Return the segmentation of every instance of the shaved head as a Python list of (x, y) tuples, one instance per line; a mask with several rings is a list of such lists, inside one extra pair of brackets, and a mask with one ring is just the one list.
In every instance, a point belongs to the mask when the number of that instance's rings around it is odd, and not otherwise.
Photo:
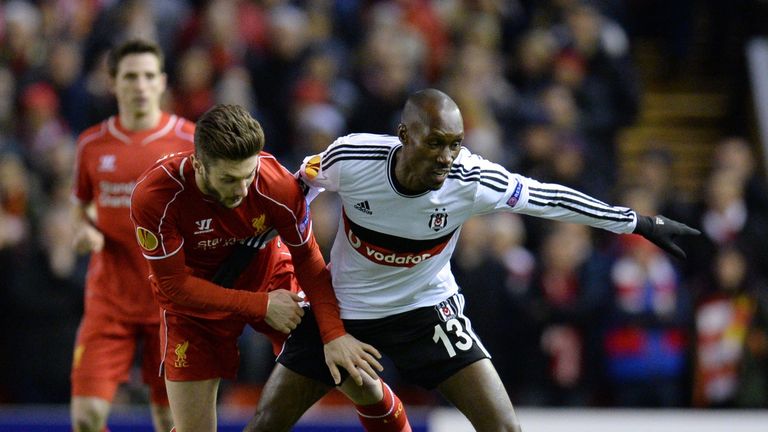
[(404, 107), (401, 119), (402, 123), (410, 129), (419, 128), (431, 128), (443, 123), (456, 127), (463, 127), (463, 120), (459, 109), (456, 103), (446, 94), (436, 89), (429, 88), (412, 94), (408, 99)]

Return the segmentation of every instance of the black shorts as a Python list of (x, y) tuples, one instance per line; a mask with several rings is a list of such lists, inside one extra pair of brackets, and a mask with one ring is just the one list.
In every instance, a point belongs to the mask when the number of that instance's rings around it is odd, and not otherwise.
[[(464, 299), (461, 294), (457, 294), (435, 306), (425, 307), (379, 319), (353, 320), (344, 320), (346, 331), (361, 341), (372, 345), (392, 360), (403, 378), (427, 389), (432, 389), (471, 363), (490, 357), (471, 327), (470, 319), (463, 314)], [(314, 315), (308, 310), (301, 322), (291, 334), (276, 360), (289, 369), (302, 375), (333, 385), (333, 381), (324, 360), (323, 346)]]

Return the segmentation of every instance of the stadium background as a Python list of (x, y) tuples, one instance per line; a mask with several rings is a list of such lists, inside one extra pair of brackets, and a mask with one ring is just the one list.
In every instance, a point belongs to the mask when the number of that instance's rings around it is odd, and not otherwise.
[[(304, 155), (322, 149), (336, 136), (351, 132), (393, 133), (407, 93), (428, 86), (438, 87), (455, 98), (465, 115), (468, 148), (527, 176), (568, 185), (613, 203), (629, 205), (649, 214), (658, 211), (704, 230), (702, 238), (684, 245), (691, 255), (685, 263), (674, 262), (633, 239), (508, 215), (479, 218), (466, 225), (453, 265), (468, 300), (468, 310), (526, 424), (525, 408), (635, 408), (764, 409), (768, 404), (768, 290), (765, 285), (768, 196), (764, 175), (768, 109), (766, 43), (768, 4), (759, 0), (589, 0), (215, 0), (211, 1), (13, 0), (0, 3), (0, 348), (0, 430), (65, 430), (72, 343), (81, 312), (86, 258), (72, 254), (68, 213), (75, 138), (85, 127), (116, 113), (104, 60), (105, 49), (130, 36), (156, 39), (166, 52), (169, 85), (165, 109), (194, 120), (215, 102), (237, 103), (247, 107), (265, 126), (268, 149), (293, 170)], [(268, 345), (256, 334), (242, 337), (243, 359), (239, 381), (224, 384), (220, 398), (222, 410), (250, 410), (272, 365)], [(421, 427), (445, 405), (439, 397), (399, 381), (391, 366), (386, 371)], [(120, 390), (114, 430), (146, 415), (146, 393), (131, 383)], [(332, 196), (312, 204), (318, 238), (327, 251), (337, 218)], [(332, 395), (323, 402), (317, 422), (322, 429), (322, 418), (344, 419), (344, 404)], [(738, 305), (747, 304), (745, 319), (726, 322)], [(721, 325), (718, 341), (704, 331)], [(631, 269), (657, 269), (637, 278)], [(233, 431), (242, 418), (233, 413)]]

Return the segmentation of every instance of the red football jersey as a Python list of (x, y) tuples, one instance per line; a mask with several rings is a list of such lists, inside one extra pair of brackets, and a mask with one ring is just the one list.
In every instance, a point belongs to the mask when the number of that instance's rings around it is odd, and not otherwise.
[(79, 137), (75, 173), (74, 197), (82, 203), (94, 203), (96, 210), (96, 219), (93, 224), (104, 234), (105, 242), (103, 250), (92, 254), (87, 274), (85, 307), (87, 311), (104, 312), (121, 319), (136, 322), (159, 322), (158, 306), (154, 300), (148, 278), (147, 264), (136, 244), (130, 217), (130, 197), (137, 180), (143, 172), (160, 159), (170, 154), (193, 149), (194, 124), (180, 117), (164, 113), (157, 127), (149, 130), (136, 132), (128, 131), (122, 127), (118, 117), (114, 116), (84, 131)]
[(309, 209), (297, 180), (270, 154), (263, 152), (259, 155), (255, 178), (246, 197), (238, 207), (230, 210), (201, 192), (196, 183), (190, 152), (172, 157), (154, 166), (137, 183), (132, 199), (131, 217), (136, 227), (136, 237), (151, 268), (153, 284), (160, 305), (165, 309), (200, 317), (220, 319), (238, 315), (250, 320), (262, 320), (267, 308), (266, 292), (259, 290), (260, 282), (248, 268), (232, 290), (208, 282), (222, 263), (232, 252), (237, 242), (253, 237), (263, 241), (274, 228), (291, 252), (297, 279), (312, 303), (326, 341), (344, 334), (330, 282), (330, 277), (311, 231)]

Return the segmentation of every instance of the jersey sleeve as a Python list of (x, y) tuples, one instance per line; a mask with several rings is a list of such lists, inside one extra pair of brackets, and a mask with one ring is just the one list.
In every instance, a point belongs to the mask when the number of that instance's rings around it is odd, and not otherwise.
[(135, 228), (135, 234), (143, 255), (149, 260), (163, 259), (179, 252), (183, 246), (184, 242), (183, 238), (176, 228), (175, 214), (174, 212), (178, 195), (182, 193), (184, 188), (182, 182), (170, 175), (162, 166), (151, 169), (143, 178), (138, 181), (131, 195), (131, 210), (130, 215)]
[(515, 175), (514, 179), (515, 183), (514, 190), (520, 189), (520, 197), (516, 199), (514, 191), (502, 205), (507, 207), (514, 212), (561, 221), (583, 224), (621, 234), (631, 233), (635, 229), (637, 217), (635, 212), (630, 208), (610, 205), (586, 194), (562, 185), (551, 183), (543, 183), (531, 178)]
[(93, 186), (87, 167), (88, 150), (82, 135), (78, 139), (74, 171), (73, 197), (81, 203), (87, 203), (93, 201)]
[(313, 236), (309, 206), (299, 183), (293, 175), (275, 161), (265, 161), (271, 163), (259, 175), (257, 189), (270, 204), (271, 217), (280, 236), (290, 250), (296, 275), (300, 285), (309, 298), (311, 306), (315, 312), (322, 339), (326, 343), (346, 333), (342, 324), (338, 304), (331, 283), (331, 277), (319, 247)]
[(469, 176), (479, 177), (475, 213), (487, 213), (497, 211), (507, 211), (560, 221), (587, 225), (616, 233), (632, 233), (636, 224), (636, 213), (627, 207), (612, 206), (586, 194), (562, 185), (551, 183), (543, 183), (534, 179), (511, 173), (500, 165), (486, 160), (477, 155), (465, 154), (461, 160), (462, 170)]
[(137, 183), (132, 195), (131, 204), (131, 218), (135, 227), (136, 239), (144, 256), (148, 261), (152, 280), (160, 303), (168, 302), (193, 311), (204, 312), (230, 312), (256, 320), (263, 319), (266, 313), (268, 302), (267, 294), (223, 288), (199, 277), (193, 276), (191, 270), (186, 267), (183, 247), (184, 240), (176, 226), (175, 216), (178, 195), (183, 192), (183, 184), (172, 177), (162, 167), (151, 171)]

